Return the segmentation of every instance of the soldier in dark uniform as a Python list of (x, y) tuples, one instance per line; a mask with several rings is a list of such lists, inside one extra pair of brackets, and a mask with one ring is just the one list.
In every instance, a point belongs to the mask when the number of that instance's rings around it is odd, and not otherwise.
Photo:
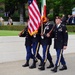
[(27, 54), (26, 57), (26, 62), (23, 66), (22, 64), (23, 67), (28, 67), (29, 65), (29, 61), (31, 57), (33, 60), (34, 57), (31, 50), (32, 46), (32, 36), (29, 35), (28, 31), (28, 27), (27, 27), (21, 31), (19, 35), (21, 37), (26, 37), (25, 40), (25, 45)]
[(49, 22), (49, 18), (47, 18), (47, 22), (45, 24), (44, 22), (43, 29), (44, 31), (43, 32), (41, 42), (43, 50), (43, 61), (42, 66), (38, 69), (43, 70), (45, 70), (45, 64), (47, 60), (47, 58), (50, 64), (47, 68), (51, 68), (54, 67), (54, 64), (53, 64), (51, 55), (49, 51), (50, 46), (52, 42), (52, 41), (51, 37), (47, 37), (46, 35), (52, 28), (53, 26), (54, 25)]
[(59, 17), (55, 19), (56, 26), (55, 24), (55, 26), (52, 34), (54, 38), (54, 47), (56, 50), (57, 55), (57, 59), (55, 65), (55, 67), (50, 71), (57, 72), (57, 69), (60, 62), (62, 62), (60, 63), (64, 66), (60, 69), (58, 70), (67, 70), (67, 68), (65, 60), (63, 56), (63, 50), (67, 48), (68, 36), (68, 34), (67, 29), (65, 25), (61, 24), (61, 18)]
[(30, 67), (30, 69), (36, 68), (36, 59), (38, 58), (40, 61), (40, 65), (38, 66), (41, 66), (42, 62), (42, 58), (39, 53), (40, 43), (40, 29), (39, 27), (38, 33), (32, 36), (32, 44), (33, 54), (34, 56), (33, 63)]

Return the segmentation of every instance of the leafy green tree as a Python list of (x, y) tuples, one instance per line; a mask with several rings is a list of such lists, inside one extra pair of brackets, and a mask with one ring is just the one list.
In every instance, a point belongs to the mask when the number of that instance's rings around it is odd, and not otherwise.
[[(57, 15), (63, 14), (62, 13), (66, 15), (71, 14), (73, 6), (74, 8), (75, 6), (75, 0), (46, 0), (47, 5), (46, 3), (47, 7), (47, 14), (49, 14), (49, 12), (52, 8), (53, 9), (53, 13), (54, 17)], [(4, 2), (5, 1), (5, 10), (6, 12), (10, 12), (10, 16), (11, 15), (13, 14), (15, 10), (18, 10), (20, 15), (20, 20), (22, 18), (24, 21), (25, 13), (25, 5), (28, 1), (29, 0), (0, 0), (0, 2)], [(41, 12), (41, 0), (37, 0), (38, 5), (40, 9)]]
[(71, 14), (73, 5), (72, 4), (72, 0), (61, 0), (61, 4), (63, 12), (62, 10), (62, 12), (66, 15)]
[(59, 15), (61, 3), (61, 0), (55, 0), (57, 1), (54, 0), (53, 3), (53, 15), (54, 17), (58, 15)]
[(26, 17), (25, 12), (25, 3), (29, 0), (6, 0), (5, 3), (5, 12), (8, 12), (10, 17), (12, 15), (13, 15), (16, 9), (17, 11), (18, 9), (20, 16), (20, 22), (23, 23), (24, 21), (25, 15)]
[(6, 0), (0, 0), (0, 2), (4, 2)]

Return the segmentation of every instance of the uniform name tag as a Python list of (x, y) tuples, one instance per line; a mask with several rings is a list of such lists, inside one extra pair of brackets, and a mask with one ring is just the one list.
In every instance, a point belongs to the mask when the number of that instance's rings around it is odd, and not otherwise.
[(44, 39), (44, 36), (41, 36), (42, 39)]

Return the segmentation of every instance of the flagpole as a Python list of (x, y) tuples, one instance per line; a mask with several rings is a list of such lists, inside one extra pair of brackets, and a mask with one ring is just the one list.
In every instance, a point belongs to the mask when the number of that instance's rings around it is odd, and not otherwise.
[(41, 34), (43, 34), (43, 23), (42, 19), (43, 15), (43, 0), (41, 0)]
[[(41, 0), (41, 34), (43, 34), (43, 27), (44, 21), (46, 18), (46, 0)], [(45, 37), (41, 36), (43, 40), (43, 38)]]
[(41, 38), (43, 39), (44, 38), (43, 35), (43, 21), (41, 24)]

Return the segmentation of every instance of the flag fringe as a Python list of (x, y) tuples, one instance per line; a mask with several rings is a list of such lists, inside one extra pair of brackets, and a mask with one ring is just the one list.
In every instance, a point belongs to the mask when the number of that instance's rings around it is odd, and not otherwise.
[(28, 31), (31, 36), (36, 34), (37, 32), (38, 34), (38, 30), (35, 30), (35, 31), (31, 33), (29, 29), (28, 30)]

